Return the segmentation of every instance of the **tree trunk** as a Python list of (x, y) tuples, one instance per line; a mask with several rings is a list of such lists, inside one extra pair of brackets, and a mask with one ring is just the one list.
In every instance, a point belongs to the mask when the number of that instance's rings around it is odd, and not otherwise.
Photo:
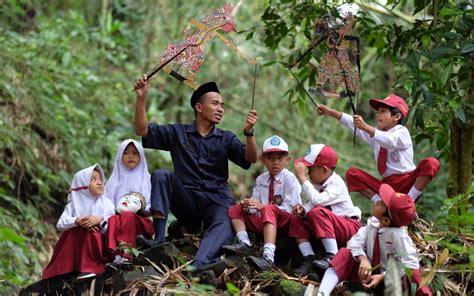
[[(453, 113), (450, 125), (450, 143), (451, 141), (449, 156), (449, 173), (448, 180), (447, 195), (451, 198), (460, 194), (467, 192), (472, 184), (472, 158), (474, 143), (474, 113), (470, 107), (465, 107), (465, 112), (468, 119), (468, 123), (462, 123), (458, 120)], [(466, 92), (466, 98), (465, 102), (470, 105), (474, 105), (474, 71), (471, 70), (469, 74), (469, 86)], [(465, 205), (459, 205), (458, 207), (454, 207), (450, 214), (451, 215), (461, 215), (466, 209)], [(474, 57), (470, 57), (470, 64), (474, 66)]]

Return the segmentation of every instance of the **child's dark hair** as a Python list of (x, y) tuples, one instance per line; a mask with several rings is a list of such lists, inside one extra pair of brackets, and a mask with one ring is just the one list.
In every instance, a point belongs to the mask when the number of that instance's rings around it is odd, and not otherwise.
[(389, 227), (396, 227), (395, 223), (394, 225), (392, 218), (391, 220), (390, 214), (388, 209), (388, 207), (384, 213), (383, 212), (383, 217), (387, 217), (389, 219), (390, 223), (388, 226)]
[(391, 116), (395, 116), (396, 114), (400, 114), (401, 116), (397, 123), (398, 124), (403, 125), (404, 123), (404, 119), (403, 115), (399, 109), (394, 107), (389, 106), (388, 108), (389, 108), (391, 115)]

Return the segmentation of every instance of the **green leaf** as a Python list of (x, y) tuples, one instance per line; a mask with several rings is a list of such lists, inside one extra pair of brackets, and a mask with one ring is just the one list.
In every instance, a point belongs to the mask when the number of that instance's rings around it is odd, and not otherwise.
[(431, 36), (427, 34), (425, 35), (423, 35), (421, 39), (422, 46), (426, 48), (431, 42)]
[(414, 9), (413, 15), (414, 15), (418, 12), (426, 8), (431, 2), (432, 1), (424, 0), (416, 0), (414, 1), (415, 7), (415, 11)]
[(455, 7), (443, 7), (440, 12), (439, 15), (442, 17), (449, 17), (456, 16), (462, 14), (462, 11)]
[(464, 54), (474, 51), (474, 44), (470, 44), (465, 46), (461, 49), (461, 54)]
[(448, 80), (449, 79), (452, 72), (453, 64), (454, 63), (449, 63), (444, 69), (442, 73), (441, 80), (441, 84), (444, 85), (445, 85)]
[(431, 50), (431, 54), (434, 59), (437, 59), (447, 57), (456, 53), (456, 50), (452, 48), (446, 47), (438, 47)]
[(10, 241), (20, 246), (25, 247), (25, 241), (28, 240), (24, 237), (16, 234), (15, 232), (8, 228), (1, 228), (0, 231), (0, 241), (4, 241), (5, 240)]

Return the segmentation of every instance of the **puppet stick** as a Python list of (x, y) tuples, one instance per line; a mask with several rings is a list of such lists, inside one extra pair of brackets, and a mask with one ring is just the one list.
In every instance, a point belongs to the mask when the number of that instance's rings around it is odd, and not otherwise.
[(305, 52), (295, 61), (291, 64), (288, 65), (288, 68), (292, 68), (296, 65), (304, 58), (310, 53), (311, 53), (313, 49), (317, 46), (328, 37), (328, 34), (322, 36), (317, 40), (313, 41)]
[(255, 96), (256, 82), (256, 78), (258, 63), (255, 63), (254, 75), (253, 84), (253, 91), (252, 95), (251, 110), (255, 109), (254, 108), (254, 100)]
[[(334, 49), (336, 53), (336, 58), (342, 71), (342, 73), (344, 80), (345, 87), (348, 94), (351, 107), (354, 115), (358, 114), (357, 113), (352, 97), (351, 92), (349, 89), (347, 81), (347, 75), (343, 67), (338, 55), (338, 50), (334, 45)], [(356, 139), (356, 131), (357, 129), (355, 125), (354, 124), (353, 139), (353, 147), (355, 147)]]
[(316, 103), (308, 92), (303, 85), (295, 75), (292, 71), (291, 68), (288, 68), (288, 69), (294, 78), (295, 78), (299, 85), (304, 91), (316, 108), (318, 108), (318, 107), (317, 103)]

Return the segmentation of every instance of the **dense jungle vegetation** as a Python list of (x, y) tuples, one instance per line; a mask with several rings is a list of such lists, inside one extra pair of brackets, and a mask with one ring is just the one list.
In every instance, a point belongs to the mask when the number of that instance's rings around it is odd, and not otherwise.
[[(225, 1), (142, 0), (62, 1), (3, 0), (0, 16), (0, 133), (0, 284), (26, 285), (38, 279), (50, 256), (58, 235), (54, 226), (64, 206), (71, 179), (76, 171), (98, 162), (110, 176), (118, 143), (127, 138), (137, 139), (133, 127), (135, 96), (131, 91), (135, 80), (158, 64), (157, 56), (169, 43), (179, 41), (189, 19), (202, 17), (210, 10), (224, 5)], [(371, 98), (382, 98), (392, 91), (405, 97), (412, 109), (407, 122), (415, 145), (415, 162), (432, 155), (441, 161), (440, 173), (425, 191), (416, 209), (420, 216), (448, 234), (449, 239), (437, 242), (461, 263), (456, 269), (473, 270), (474, 253), (457, 234), (461, 233), (472, 238), (474, 221), (471, 204), (473, 195), (472, 174), (474, 86), (473, 62), (474, 48), (473, 40), (474, 14), (468, 3), (449, 1), (389, 1), (385, 3), (361, 2), (361, 16), (353, 32), (361, 39), (361, 89), (358, 111), (369, 123), (374, 123), (374, 113), (367, 102)], [(245, 1), (235, 19), (237, 33), (225, 34), (247, 55), (258, 59), (259, 67), (256, 79), (255, 107), (260, 115), (255, 133), (260, 148), (264, 139), (276, 133), (288, 141), (292, 158), (303, 156), (310, 143), (325, 143), (332, 146), (339, 154), (337, 171), (342, 177), (349, 167), (355, 166), (377, 175), (371, 148), (358, 140), (352, 146), (352, 134), (333, 119), (318, 116), (297, 83), (282, 65), (297, 59), (312, 41), (314, 20), (338, 5), (329, 2), (279, 1)], [(220, 127), (234, 132), (243, 140), (242, 127), (251, 104), (254, 68), (216, 38), (208, 46), (204, 63), (196, 78), (196, 82), (217, 81), (226, 104), (226, 113)], [(187, 102), (193, 90), (161, 72), (153, 78), (148, 115), (151, 121), (166, 123), (191, 121), (194, 113)], [(230, 182), (236, 198), (247, 196), (263, 166), (260, 162), (245, 172), (232, 164)], [(317, 73), (310, 65), (316, 65), (328, 47), (323, 44), (293, 70), (307, 87), (314, 85)], [(159, 151), (146, 151), (150, 171), (163, 167), (172, 168), (169, 154)], [(317, 101), (351, 114), (349, 101), (321, 98)], [(370, 213), (370, 203), (358, 194), (352, 194), (354, 201), (366, 214)]]

